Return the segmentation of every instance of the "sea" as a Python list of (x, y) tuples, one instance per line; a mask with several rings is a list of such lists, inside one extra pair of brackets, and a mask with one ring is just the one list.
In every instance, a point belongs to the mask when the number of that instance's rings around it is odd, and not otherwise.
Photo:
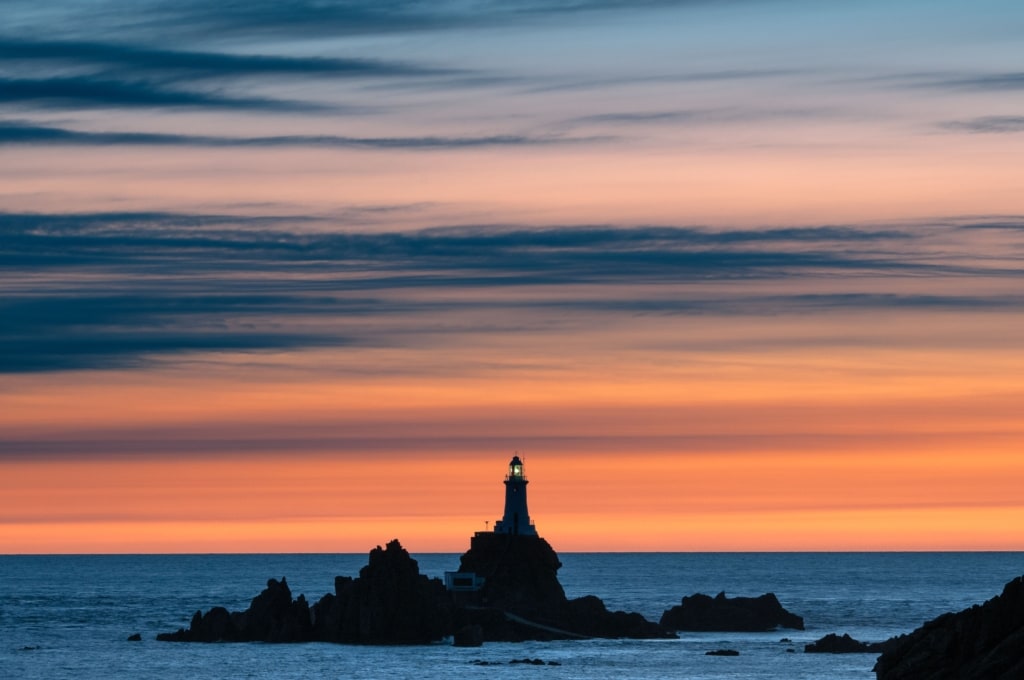
[[(786, 609), (805, 618), (806, 631), (780, 630), (762, 633), (681, 633), (678, 640), (588, 640), (485, 644), (478, 648), (454, 648), (448, 640), (425, 646), (370, 647), (314, 643), (293, 644), (231, 643), (210, 644), (157, 642), (155, 635), (187, 626), (194, 611), (219, 606), (243, 611), (271, 578), (286, 577), (295, 597), (301, 592), (312, 602), (333, 589), (334, 575), (355, 575), (367, 561), (367, 554), (269, 554), (0, 556), (0, 679), (122, 678), (397, 678), (449, 680), (458, 678), (555, 680), (559, 678), (872, 679), (876, 654), (807, 654), (803, 646), (829, 633), (848, 634), (862, 641), (879, 641), (909, 631), (945, 612), (961, 610), (999, 594), (1006, 582), (1024, 573), (1024, 552), (965, 553), (561, 553), (560, 579), (569, 597), (596, 594), (612, 609), (636, 611), (654, 620), (684, 596), (696, 593), (754, 596), (773, 591)], [(437, 577), (458, 567), (458, 554), (414, 554), (422, 573)], [(707, 656), (708, 650), (734, 649), (738, 656)], [(544, 665), (509, 662), (538, 658)], [(142, 635), (142, 642), (126, 641), (134, 632)]]

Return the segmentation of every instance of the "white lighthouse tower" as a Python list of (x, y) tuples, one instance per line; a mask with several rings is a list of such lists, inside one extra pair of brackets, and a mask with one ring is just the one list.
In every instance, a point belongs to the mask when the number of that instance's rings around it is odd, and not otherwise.
[(494, 533), (506, 534), (537, 536), (536, 528), (530, 519), (527, 507), (527, 488), (528, 481), (525, 476), (523, 463), (517, 454), (509, 463), (509, 471), (504, 482), (506, 488), (504, 512), (503, 518), (495, 523)]

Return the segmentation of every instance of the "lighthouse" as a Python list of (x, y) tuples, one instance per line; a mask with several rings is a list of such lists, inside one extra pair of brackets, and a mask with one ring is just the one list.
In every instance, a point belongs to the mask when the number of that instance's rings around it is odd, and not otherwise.
[(516, 454), (509, 463), (509, 470), (504, 482), (506, 488), (504, 512), (503, 518), (495, 523), (494, 533), (519, 535), (538, 536), (536, 529), (530, 518), (527, 507), (527, 488), (528, 481), (525, 476), (523, 462)]

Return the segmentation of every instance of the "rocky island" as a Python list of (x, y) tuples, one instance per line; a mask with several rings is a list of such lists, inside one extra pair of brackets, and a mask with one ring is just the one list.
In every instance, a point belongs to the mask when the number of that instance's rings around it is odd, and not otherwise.
[(681, 604), (664, 611), (659, 623), (668, 629), (680, 631), (725, 632), (758, 632), (784, 628), (804, 630), (803, 618), (784, 609), (773, 592), (755, 598), (745, 597), (728, 598), (722, 591), (714, 598), (700, 593), (682, 598)]
[(310, 606), (302, 594), (294, 599), (286, 580), (272, 579), (244, 612), (230, 612), (221, 606), (193, 614), (189, 627), (158, 635), (158, 640), (202, 642), (235, 641), (287, 642), (322, 641), (356, 644), (425, 644), (454, 636), (456, 644), (471, 646), (487, 641), (511, 641), (586, 638), (674, 638), (669, 630), (637, 613), (610, 611), (596, 595), (568, 600), (556, 574), (562, 563), (547, 541), (539, 536), (527, 510), (525, 473), (518, 455), (511, 460), (505, 483), (505, 513), (490, 532), (476, 532), (457, 572), (447, 572), (443, 581), (420, 574), (418, 565), (397, 539), (370, 551), (369, 561), (356, 578), (337, 576), (334, 590)]

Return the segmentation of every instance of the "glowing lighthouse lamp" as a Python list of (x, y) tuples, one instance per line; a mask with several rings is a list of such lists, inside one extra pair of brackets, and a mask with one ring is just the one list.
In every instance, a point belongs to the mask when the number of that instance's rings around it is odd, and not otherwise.
[(530, 519), (527, 507), (527, 488), (528, 481), (525, 477), (522, 460), (516, 454), (509, 463), (509, 472), (504, 482), (506, 488), (504, 512), (503, 518), (495, 523), (494, 533), (507, 534), (537, 536), (536, 528)]

